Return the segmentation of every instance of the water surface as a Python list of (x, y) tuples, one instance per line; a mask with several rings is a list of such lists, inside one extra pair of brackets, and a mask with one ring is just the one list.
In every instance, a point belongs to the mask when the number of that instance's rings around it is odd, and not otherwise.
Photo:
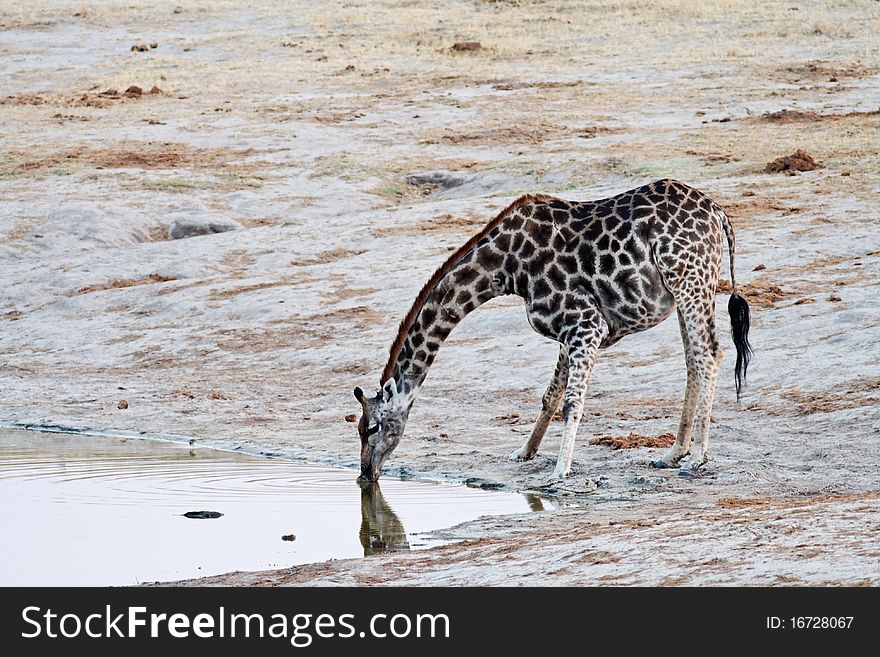
[[(380, 485), (359, 486), (352, 471), (154, 441), (0, 430), (0, 585), (127, 585), (217, 574), (237, 570), (259, 570), (338, 558), (362, 557), (377, 552), (427, 547), (430, 541), (417, 534), (488, 515), (530, 511), (526, 498), (516, 494), (476, 490), (450, 484), (383, 479)], [(217, 511), (224, 515), (216, 519), (188, 519), (183, 514), (192, 511)], [(294, 534), (294, 541), (282, 541), (282, 536)]]

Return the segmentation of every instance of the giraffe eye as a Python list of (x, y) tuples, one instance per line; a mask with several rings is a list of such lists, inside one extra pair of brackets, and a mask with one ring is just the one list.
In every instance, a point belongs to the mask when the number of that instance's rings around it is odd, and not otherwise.
[(379, 430), (379, 425), (378, 423), (374, 425), (369, 427), (368, 428), (366, 433), (367, 437), (375, 433)]

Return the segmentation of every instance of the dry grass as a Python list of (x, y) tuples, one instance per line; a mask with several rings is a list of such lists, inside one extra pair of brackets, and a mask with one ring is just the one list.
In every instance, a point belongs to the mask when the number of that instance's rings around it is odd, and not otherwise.
[(175, 276), (167, 276), (155, 273), (136, 279), (127, 278), (121, 279), (117, 279), (104, 283), (90, 285), (80, 288), (72, 294), (78, 295), (88, 294), (93, 292), (125, 288), (134, 286), (165, 282), (177, 280)]
[(27, 175), (53, 173), (61, 169), (67, 172), (85, 169), (121, 169), (130, 168), (146, 170), (160, 169), (218, 170), (235, 169), (240, 173), (246, 171), (253, 172), (259, 165), (241, 163), (243, 159), (253, 155), (254, 151), (249, 149), (197, 148), (181, 143), (153, 142), (137, 142), (129, 141), (109, 144), (99, 147), (84, 144), (38, 155), (31, 149), (24, 151), (7, 151), (0, 165), (0, 175)]
[(616, 437), (607, 436), (590, 439), (589, 445), (604, 445), (609, 446), (613, 449), (628, 449), (644, 447), (654, 448), (669, 447), (675, 442), (675, 436), (671, 433), (665, 433), (658, 436), (646, 436), (634, 433), (630, 433), (628, 436)]
[(795, 403), (795, 413), (800, 416), (811, 415), (815, 413), (826, 413), (858, 408), (880, 405), (880, 378), (868, 378), (853, 381), (832, 391), (812, 391), (797, 389), (791, 389), (781, 392), (779, 397)]

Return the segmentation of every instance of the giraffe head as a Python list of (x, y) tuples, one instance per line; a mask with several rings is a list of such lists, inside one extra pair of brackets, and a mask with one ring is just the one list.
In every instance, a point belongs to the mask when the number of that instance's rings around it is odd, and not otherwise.
[(358, 481), (376, 482), (379, 478), (381, 467), (399, 443), (403, 434), (410, 406), (399, 392), (394, 378), (390, 378), (375, 396), (367, 397), (359, 386), (354, 389), (354, 395), (362, 407), (363, 413), (358, 422), (358, 430), (361, 442), (361, 474)]

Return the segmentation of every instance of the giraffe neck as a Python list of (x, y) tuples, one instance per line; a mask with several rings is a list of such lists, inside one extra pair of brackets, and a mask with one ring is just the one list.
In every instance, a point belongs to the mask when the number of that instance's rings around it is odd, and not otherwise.
[(442, 344), (457, 324), (472, 311), (493, 297), (507, 293), (504, 289), (503, 278), (500, 274), (503, 256), (490, 242), (479, 246), (468, 253), (430, 290), (426, 291), (424, 301), (420, 308), (413, 307), (413, 320), (403, 335), (399, 352), (390, 360), (383, 377), (385, 381), (389, 375), (395, 379), (399, 391), (412, 403), (430, 368)]

